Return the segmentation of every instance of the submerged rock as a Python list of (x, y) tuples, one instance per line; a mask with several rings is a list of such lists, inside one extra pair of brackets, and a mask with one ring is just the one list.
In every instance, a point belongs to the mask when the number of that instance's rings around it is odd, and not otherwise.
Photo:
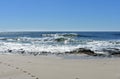
[(9, 49), (8, 48), (8, 52), (11, 53), (13, 51)]
[(39, 52), (33, 52), (34, 57), (35, 56), (39, 54)]
[(100, 53), (96, 53), (93, 51), (89, 49), (84, 48), (80, 48), (73, 51), (69, 52), (66, 53), (73, 54), (86, 54), (90, 56), (94, 56), (103, 57), (112, 57), (110, 56), (120, 57), (120, 49), (115, 48), (111, 48), (103, 49), (103, 52), (106, 52), (108, 54)]
[(83, 48), (79, 48), (77, 49), (69, 52), (65, 52), (65, 54), (85, 54), (91, 56), (92, 56), (105, 57), (107, 55), (100, 53), (96, 53), (93, 51), (89, 49)]
[(108, 49), (103, 49), (103, 52), (107, 52), (109, 56), (119, 56), (120, 58), (120, 49), (114, 48), (106, 48)]
[(95, 55), (94, 51), (92, 51), (89, 49), (84, 48), (80, 48), (69, 52), (64, 52), (67, 54), (85, 54), (93, 56)]
[(25, 53), (25, 52), (24, 50), (19, 53), (23, 54)]
[(48, 54), (53, 55), (62, 55), (69, 54), (67, 55), (72, 54), (85, 54), (89, 56), (93, 56), (104, 57), (120, 57), (120, 49), (116, 48), (105, 48), (100, 51), (105, 52), (103, 53), (96, 53), (96, 52), (86, 48), (78, 48), (72, 51), (60, 52), (54, 52), (40, 51), (30, 51), (32, 52), (28, 51), (27, 51), (23, 49), (13, 50), (15, 49), (10, 50), (12, 49), (8, 49), (7, 52), (10, 53), (17, 54), (17, 53), (25, 55), (29, 54), (27, 55), (35, 55), (33, 56), (40, 55), (50, 55)]

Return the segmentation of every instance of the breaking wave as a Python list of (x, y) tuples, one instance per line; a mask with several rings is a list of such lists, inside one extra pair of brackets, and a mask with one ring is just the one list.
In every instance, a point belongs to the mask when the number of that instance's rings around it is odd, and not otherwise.
[(0, 53), (5, 54), (3, 53), (19, 54), (37, 54), (35, 53), (40, 54), (44, 54), (42, 53), (51, 54), (57, 54), (62, 53), (60, 54), (65, 54), (65, 52), (70, 52), (80, 48), (90, 49), (90, 50), (95, 52), (96, 53), (104, 54), (108, 54), (108, 51), (111, 50), (113, 51), (114, 50), (112, 49), (117, 50), (115, 49), (120, 50), (120, 40), (102, 40), (86, 39), (81, 39), (77, 37), (80, 37), (80, 34), (74, 33), (59, 33), (51, 34), (53, 33), (49, 34), (50, 33), (46, 34), (43, 33), (39, 36), (41, 37), (23, 37), (25, 36), (21, 37), (0, 37)]

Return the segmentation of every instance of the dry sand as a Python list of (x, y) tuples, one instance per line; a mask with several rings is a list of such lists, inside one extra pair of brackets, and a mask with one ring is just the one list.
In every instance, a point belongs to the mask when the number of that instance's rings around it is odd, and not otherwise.
[(0, 55), (0, 79), (120, 79), (120, 60), (119, 58), (105, 59), (88, 59), (90, 60), (84, 59), (73, 59), (67, 60), (69, 59), (64, 59), (57, 57), (34, 56), (30, 56), (6, 55)]

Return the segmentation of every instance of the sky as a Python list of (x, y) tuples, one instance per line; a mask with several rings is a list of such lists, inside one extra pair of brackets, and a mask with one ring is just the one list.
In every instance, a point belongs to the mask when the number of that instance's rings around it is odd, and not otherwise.
[(0, 0), (0, 31), (120, 31), (120, 0)]

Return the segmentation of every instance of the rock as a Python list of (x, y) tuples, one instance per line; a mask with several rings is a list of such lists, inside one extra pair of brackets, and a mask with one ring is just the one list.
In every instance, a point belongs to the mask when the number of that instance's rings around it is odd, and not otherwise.
[(120, 58), (120, 49), (114, 48), (106, 48), (108, 49), (103, 49), (103, 52), (107, 52), (109, 56), (119, 56)]
[(8, 52), (12, 52), (12, 50), (8, 49)]
[(64, 53), (68, 54), (86, 54), (92, 56), (93, 56), (97, 54), (93, 52), (95, 51), (91, 51), (90, 49), (82, 48), (80, 48), (75, 50), (74, 51), (66, 52)]
[(24, 54), (25, 53), (24, 49), (22, 52), (21, 50), (21, 54)]
[(39, 54), (39, 52), (33, 52), (34, 57), (35, 56)]
[(21, 54), (25, 54), (25, 50), (21, 49), (20, 49), (17, 51)]
[(67, 54), (85, 54), (91, 56), (92, 56), (105, 57), (107, 55), (99, 53), (95, 53), (95, 52), (89, 49), (83, 48), (79, 48), (73, 51), (67, 52), (64, 53)]
[(76, 53), (78, 53), (90, 55), (95, 55), (95, 53), (89, 49), (81, 48), (80, 48), (76, 50)]
[(107, 53), (108, 54), (96, 53), (93, 51), (89, 49), (83, 48), (79, 48), (77, 49), (73, 50), (75, 51), (65, 52), (65, 54), (86, 54), (90, 56), (94, 56), (103, 57), (110, 57), (115, 56), (116, 57), (120, 57), (120, 49), (115, 48), (111, 48), (103, 49), (102, 51)]
[(64, 53), (53, 53), (56, 55), (64, 55)]
[(106, 54), (98, 53), (96, 53), (92, 56), (104, 57), (106, 57)]
[(42, 52), (41, 51), (39, 55), (48, 55), (49, 52), (43, 51)]

